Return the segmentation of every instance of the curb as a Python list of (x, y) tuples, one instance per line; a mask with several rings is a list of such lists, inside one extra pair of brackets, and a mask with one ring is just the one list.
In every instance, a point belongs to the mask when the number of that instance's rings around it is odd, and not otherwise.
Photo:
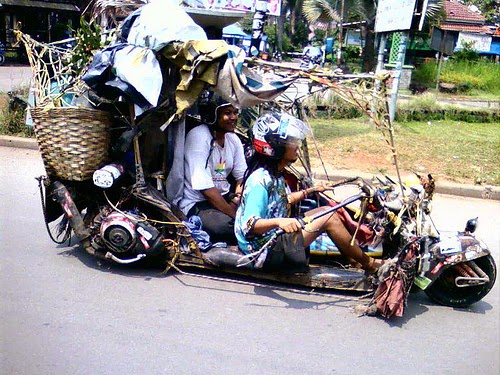
[[(452, 195), (473, 198), (496, 200), (500, 200), (500, 188), (496, 186), (479, 186), (467, 184), (462, 184), (446, 181), (441, 182), (437, 181), (435, 189), (435, 193), (440, 194)], [(328, 177), (332, 180), (351, 178), (358, 176), (364, 179), (369, 180), (375, 175), (361, 172), (346, 170), (333, 170), (331, 171), (327, 171)], [(327, 175), (323, 172), (313, 170), (313, 178), (320, 180), (328, 180)], [(397, 177), (390, 176), (393, 180), (397, 181)]]
[[(494, 186), (479, 186), (466, 184), (462, 184), (450, 182), (437, 182), (435, 193), (466, 197), (493, 200), (500, 200), (500, 187)], [(318, 168), (313, 169), (313, 178), (320, 180), (339, 180), (358, 176), (367, 179), (371, 179), (373, 174), (349, 170), (327, 170), (327, 174)], [(32, 138), (28, 138), (11, 136), (0, 135), (0, 146), (9, 147), (25, 148), (29, 149), (38, 150), (38, 146), (36, 140)]]
[(10, 136), (0, 135), (0, 146), (9, 147), (25, 148), (28, 149), (38, 150), (38, 145), (36, 141), (36, 139), (32, 138), (18, 137), (14, 136)]

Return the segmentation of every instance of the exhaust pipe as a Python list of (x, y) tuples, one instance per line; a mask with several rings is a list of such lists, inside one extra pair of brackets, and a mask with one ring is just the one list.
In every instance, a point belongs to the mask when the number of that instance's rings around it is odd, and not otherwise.
[(91, 255), (98, 257), (102, 259), (106, 259), (104, 254), (97, 252), (91, 245), (90, 237), (91, 235), (90, 231), (85, 225), (82, 216), (76, 206), (68, 190), (65, 185), (58, 181), (54, 181), (51, 186), (51, 193), (55, 199), (61, 206), (68, 220), (82, 247)]
[(474, 261), (469, 261), (471, 262), (457, 264), (454, 269), (461, 275), (455, 278), (455, 285), (458, 287), (466, 287), (480, 285), (488, 283), (490, 280), (488, 276), (481, 268), (476, 265)]

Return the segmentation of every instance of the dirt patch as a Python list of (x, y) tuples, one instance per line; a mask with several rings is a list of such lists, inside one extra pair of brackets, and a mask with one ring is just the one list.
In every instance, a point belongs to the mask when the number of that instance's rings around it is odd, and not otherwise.
[[(328, 143), (319, 145), (317, 151), (315, 147), (310, 148), (311, 162), (312, 167), (322, 169), (323, 163), (327, 169), (359, 171), (364, 173), (376, 175), (385, 174), (393, 176), (397, 174), (392, 154), (388, 146), (378, 140), (364, 145), (357, 144), (351, 145), (346, 139), (346, 143), (337, 141), (335, 144)], [(458, 176), (451, 177), (447, 167), (449, 161), (438, 158), (431, 158), (426, 155), (424, 150), (420, 150), (422, 157), (417, 159), (413, 156), (419, 152), (413, 148), (399, 147), (397, 156), (399, 169), (402, 176), (412, 175), (416, 173), (423, 175), (430, 173), (435, 178), (442, 181), (449, 181), (461, 183), (475, 183), (469, 178), (462, 178)], [(318, 151), (321, 156), (321, 160), (318, 155)]]
[(0, 94), (0, 109), (3, 110), (7, 108), (8, 106), (9, 98), (7, 94), (1, 93)]

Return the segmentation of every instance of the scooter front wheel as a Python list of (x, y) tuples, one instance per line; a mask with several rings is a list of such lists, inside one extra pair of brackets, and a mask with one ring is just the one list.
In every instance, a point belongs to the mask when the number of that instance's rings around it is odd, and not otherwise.
[(477, 302), (487, 295), (494, 285), (496, 278), (496, 266), (494, 260), (491, 255), (475, 259), (472, 261), (488, 276), (489, 281), (481, 285), (467, 286), (457, 286), (456, 281), (460, 274), (456, 267), (451, 267), (445, 270), (432, 285), (425, 289), (425, 293), (434, 301), (440, 304), (452, 307), (465, 307)]

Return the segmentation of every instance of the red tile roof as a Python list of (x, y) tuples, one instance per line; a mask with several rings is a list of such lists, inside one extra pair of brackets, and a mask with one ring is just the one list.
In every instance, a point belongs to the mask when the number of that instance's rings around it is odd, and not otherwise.
[(491, 35), (493, 32), (489, 27), (481, 25), (475, 25), (460, 23), (442, 22), (439, 28), (443, 30), (454, 31), (467, 32), (487, 34)]
[(461, 3), (457, 0), (446, 0), (445, 3), (446, 22), (464, 22), (478, 24), (484, 24), (486, 18), (479, 13), (477, 13), (472, 11), (465, 5)]

